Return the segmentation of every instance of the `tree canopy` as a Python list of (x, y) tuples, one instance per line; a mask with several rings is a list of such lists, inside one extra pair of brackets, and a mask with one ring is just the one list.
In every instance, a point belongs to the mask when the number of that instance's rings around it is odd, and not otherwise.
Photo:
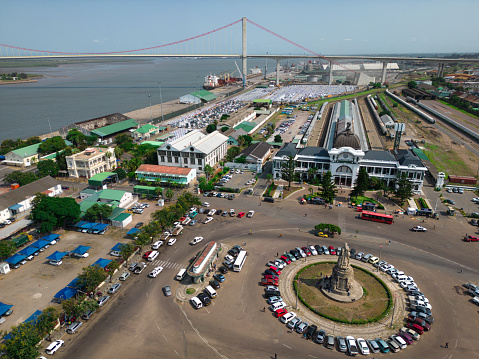
[(281, 135), (275, 135), (274, 140), (274, 142), (283, 142)]
[(409, 81), (407, 85), (409, 89), (413, 89), (417, 88), (417, 82), (415, 81)]
[(57, 176), (59, 172), (59, 168), (56, 162), (52, 160), (48, 159), (49, 160), (44, 160), (40, 161), (37, 165), (37, 168), (41, 177), (50, 176), (55, 177)]
[(101, 204), (95, 203), (94, 205), (87, 209), (87, 210), (85, 214), (85, 219), (92, 221), (100, 220), (104, 218), (106, 218), (110, 216), (113, 210), (112, 207), (106, 204)]
[(27, 323), (22, 323), (17, 326), (13, 326), (10, 332), (11, 337), (0, 346), (0, 352), (5, 352), (7, 358), (13, 359), (37, 358), (40, 354), (37, 348), (38, 344), (42, 338), (42, 335), (36, 327), (34, 323), (30, 322)]
[(31, 183), (39, 179), (39, 178), (35, 173), (31, 172), (30, 172), (13, 171), (5, 176), (4, 178), (5, 182), (10, 183), (17, 183), (21, 186)]
[(5, 259), (9, 257), (15, 253), (16, 249), (16, 245), (10, 241), (8, 240), (4, 240), (0, 241), (0, 260)]
[(327, 171), (322, 177), (320, 185), (320, 193), (321, 195), (327, 203), (333, 203), (335, 197), (337, 192), (336, 187), (332, 179), (332, 175), (330, 171)]
[(98, 285), (108, 277), (107, 273), (104, 269), (97, 265), (93, 266), (84, 267), (82, 273), (78, 275), (78, 279), (77, 284), (78, 287), (83, 288), (83, 291), (88, 293), (93, 292)]
[(61, 136), (56, 136), (49, 138), (40, 144), (39, 149), (38, 147), (38, 152), (42, 154), (48, 154), (60, 151), (67, 147), (64, 140)]
[(408, 179), (406, 174), (404, 173), (397, 178), (396, 184), (395, 195), (402, 201), (403, 201), (412, 197), (414, 193), (413, 194), (413, 189), (414, 187), (412, 182)]
[(341, 234), (341, 228), (337, 226), (332, 224), (321, 223), (317, 225), (314, 228), (320, 232), (326, 231), (332, 234), (338, 233), (336, 234)]
[(128, 134), (121, 134), (115, 137), (115, 142), (119, 148), (120, 148), (124, 151), (130, 151), (134, 146), (132, 137)]
[(288, 159), (286, 161), (282, 162), (280, 167), (281, 171), (281, 178), (286, 181), (288, 182), (288, 189), (290, 189), (290, 185), (293, 180), (294, 182), (295, 176), (295, 168), (296, 164), (293, 157), (288, 155)]
[(20, 138), (16, 140), (7, 139), (3, 141), (0, 145), (0, 155), (3, 155), (11, 151), (18, 149), (35, 144), (41, 142), (41, 139), (37, 136), (33, 136), (35, 137), (31, 137), (26, 140), (21, 140)]
[(94, 144), (97, 138), (96, 136), (87, 136), (78, 130), (76, 129), (71, 129), (68, 133), (66, 137), (67, 140), (73, 143), (73, 145), (81, 150), (83, 150), (90, 146)]
[(40, 196), (40, 200), (35, 205), (31, 212), (31, 219), (40, 224), (40, 233), (52, 232), (56, 228), (65, 226), (70, 223), (77, 222), (80, 218), (80, 206), (73, 198), (67, 197), (62, 198), (58, 197)]
[(370, 182), (369, 177), (369, 175), (364, 167), (361, 167), (359, 171), (358, 176), (356, 180), (356, 182), (351, 192), (351, 197), (355, 197), (364, 195), (364, 193), (368, 190)]
[(126, 178), (127, 174), (125, 170), (122, 168), (117, 168), (112, 171), (118, 175), (118, 179), (121, 180), (125, 178)]
[(216, 124), (209, 124), (208, 126), (207, 124), (206, 131), (207, 133), (211, 133), (214, 132), (217, 128)]

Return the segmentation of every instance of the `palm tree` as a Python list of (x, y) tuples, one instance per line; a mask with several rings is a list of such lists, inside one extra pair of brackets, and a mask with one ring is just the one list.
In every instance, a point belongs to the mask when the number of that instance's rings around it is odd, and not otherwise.
[(310, 180), (314, 177), (317, 172), (317, 168), (316, 167), (313, 167), (309, 168), (307, 172)]
[(206, 177), (208, 183), (209, 181), (211, 176), (213, 176), (215, 172), (214, 168), (209, 165), (205, 165), (204, 170)]

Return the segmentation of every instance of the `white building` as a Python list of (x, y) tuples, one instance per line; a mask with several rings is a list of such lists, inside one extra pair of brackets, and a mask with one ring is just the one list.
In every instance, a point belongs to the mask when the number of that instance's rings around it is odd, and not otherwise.
[(66, 156), (67, 169), (70, 177), (82, 177), (89, 178), (99, 173), (110, 171), (116, 167), (116, 159), (113, 146), (109, 148), (89, 148), (79, 153), (70, 156)]
[(228, 138), (217, 131), (211, 133), (206, 135), (198, 131), (192, 131), (178, 139), (159, 147), (157, 151), (158, 155), (158, 165), (193, 168), (199, 171), (203, 171), (206, 165), (214, 166), (226, 155)]

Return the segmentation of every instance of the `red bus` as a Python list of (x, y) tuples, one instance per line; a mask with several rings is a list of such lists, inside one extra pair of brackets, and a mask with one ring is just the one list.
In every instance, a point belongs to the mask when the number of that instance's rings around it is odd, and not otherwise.
[(391, 215), (382, 214), (373, 212), (363, 211), (362, 211), (361, 215), (361, 219), (384, 223), (388, 224), (392, 224), (393, 222), (393, 216)]

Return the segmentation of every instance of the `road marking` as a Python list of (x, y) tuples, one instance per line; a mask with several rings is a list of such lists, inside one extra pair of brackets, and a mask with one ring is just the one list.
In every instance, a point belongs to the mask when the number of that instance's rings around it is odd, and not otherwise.
[(308, 355), (308, 356), (313, 358), (317, 358), (317, 357), (312, 355)]
[(291, 347), (285, 344), (283, 344), (284, 346), (290, 349), (293, 349)]
[(210, 313), (210, 312), (205, 306), (205, 310), (206, 310), (209, 315)]
[(148, 298), (148, 292), (145, 293), (147, 298)]
[(268, 334), (263, 331), (262, 332), (263, 334), (269, 337), (269, 334)]
[(180, 305), (179, 308), (192, 328), (198, 336), (205, 344), (222, 358), (225, 359), (229, 359), (228, 357), (219, 353), (217, 349), (210, 344), (208, 342), (199, 332), (193, 325), (193, 324), (189, 318), (188, 317), (186, 313)]
[(179, 356), (178, 352), (175, 350), (173, 351)]
[(163, 333), (163, 336), (165, 340), (165, 341), (169, 342), (168, 341), (165, 335)]

